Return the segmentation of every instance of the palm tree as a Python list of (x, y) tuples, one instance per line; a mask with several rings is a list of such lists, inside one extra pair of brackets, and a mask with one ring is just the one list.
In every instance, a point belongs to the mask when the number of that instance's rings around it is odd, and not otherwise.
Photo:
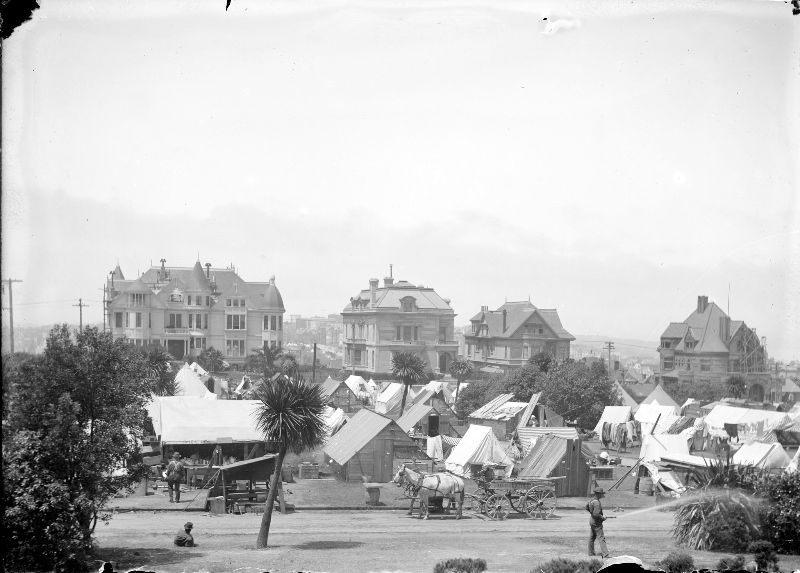
[(221, 351), (217, 350), (212, 346), (211, 346), (201, 352), (197, 360), (198, 364), (210, 373), (213, 372), (219, 372), (223, 370), (224, 366), (224, 356)]
[(247, 358), (244, 365), (246, 371), (257, 372), (263, 375), (264, 379), (268, 379), (282, 370), (276, 366), (280, 359), (284, 354), (282, 349), (278, 347), (272, 347), (265, 343), (263, 347), (257, 348), (253, 348), (251, 353)]
[(393, 376), (402, 380), (404, 384), (404, 388), (401, 405), (401, 416), (403, 415), (408, 391), (409, 387), (413, 384), (425, 381), (425, 375), (426, 365), (425, 361), (415, 354), (410, 352), (400, 352), (393, 355), (391, 362)]
[(455, 397), (455, 402), (457, 402), (460, 385), (473, 373), (473, 366), (470, 361), (463, 359), (456, 359), (451, 364), (449, 370), (450, 374), (457, 379), (457, 385)]
[(312, 449), (321, 445), (325, 434), (325, 426), (322, 416), (324, 405), (318, 386), (309, 385), (302, 379), (294, 380), (280, 374), (261, 385), (255, 393), (255, 398), (260, 400), (256, 415), (256, 426), (264, 435), (265, 440), (278, 442), (278, 455), (276, 459), (257, 542), (257, 548), (267, 547), (271, 518), (283, 462), (287, 452), (291, 451), (298, 454), (307, 449)]
[(294, 355), (286, 353), (282, 353), (276, 362), (277, 371), (290, 378), (297, 378), (299, 373), (299, 365)]
[(174, 396), (178, 389), (174, 377), (170, 363), (174, 359), (163, 346), (156, 344), (151, 344), (143, 350), (143, 355), (146, 361), (147, 367), (147, 379), (152, 385), (154, 393), (159, 396)]

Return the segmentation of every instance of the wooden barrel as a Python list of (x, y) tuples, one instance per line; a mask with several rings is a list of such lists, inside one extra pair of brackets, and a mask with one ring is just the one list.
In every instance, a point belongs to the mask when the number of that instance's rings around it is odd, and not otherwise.
[(641, 477), (639, 485), (639, 493), (645, 495), (652, 496), (654, 490), (653, 485), (653, 481), (651, 477)]

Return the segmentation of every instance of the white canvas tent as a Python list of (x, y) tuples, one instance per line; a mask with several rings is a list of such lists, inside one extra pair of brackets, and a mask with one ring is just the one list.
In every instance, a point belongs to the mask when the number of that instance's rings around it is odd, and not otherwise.
[(208, 390), (198, 374), (187, 364), (185, 364), (178, 372), (175, 377), (175, 381), (178, 387), (175, 396), (198, 397), (213, 400), (217, 398), (216, 394)]
[(653, 435), (643, 435), (640, 453), (640, 458), (644, 462), (661, 461), (662, 455), (671, 454), (679, 456), (690, 456), (687, 438), (680, 435), (667, 434)]
[(800, 449), (798, 449), (793, 458), (785, 470), (786, 473), (792, 473), (800, 471)]
[(470, 477), (470, 464), (479, 464), (492, 463), (506, 466), (506, 477), (510, 477), (514, 462), (494, 435), (491, 427), (472, 424), (460, 441), (453, 449), (445, 462), (445, 466), (448, 471), (461, 476)]
[(454, 401), (454, 395), (450, 391), (446, 383), (439, 381), (430, 381), (423, 387), (423, 391), (425, 390), (429, 390), (435, 393), (442, 392), (445, 401), (448, 405), (452, 405)]
[(641, 405), (652, 404), (657, 404), (663, 406), (672, 406), (674, 409), (674, 413), (678, 414), (679, 406), (666, 392), (659, 383), (653, 390), (642, 402)]
[[(378, 413), (390, 417), (394, 415), (400, 416), (400, 410), (404, 388), (403, 383), (391, 382), (376, 399), (375, 410)], [(415, 395), (413, 389), (409, 388), (407, 398), (407, 406), (411, 404)]]
[(601, 436), (604, 423), (624, 423), (631, 420), (631, 406), (606, 406), (601, 416), (601, 417), (593, 431), (597, 434)]
[(200, 366), (197, 362), (193, 362), (190, 366), (190, 367), (194, 372), (200, 376), (204, 376), (208, 375), (208, 372)]
[(772, 443), (751, 442), (741, 445), (743, 446), (732, 455), (732, 463), (736, 465), (747, 466), (751, 466), (760, 469), (781, 469), (785, 468), (790, 464), (791, 460), (782, 446), (778, 443)]
[(323, 412), (323, 418), (325, 425), (326, 436), (329, 437), (336, 433), (347, 421), (348, 419), (344, 411), (340, 408), (333, 408), (326, 406)]
[(366, 381), (360, 376), (354, 375), (350, 375), (345, 381), (345, 383), (354, 395), (359, 399), (368, 398), (370, 394)]
[(205, 400), (194, 397), (155, 397), (146, 409), (152, 419), (156, 434), (160, 435), (162, 443), (168, 444), (199, 443), (215, 443), (222, 439), (238, 442), (264, 441), (264, 435), (257, 430), (254, 414), (260, 402), (255, 400)]
[(724, 428), (725, 423), (745, 426), (745, 434), (750, 434), (754, 436), (758, 433), (766, 431), (791, 421), (791, 417), (782, 412), (735, 407), (717, 403), (705, 418), (707, 432), (713, 435), (727, 435)]
[(656, 403), (641, 404), (634, 415), (634, 419), (641, 423), (641, 431), (643, 436), (652, 433), (663, 433), (680, 417), (676, 414), (677, 406), (664, 405), (660, 405)]

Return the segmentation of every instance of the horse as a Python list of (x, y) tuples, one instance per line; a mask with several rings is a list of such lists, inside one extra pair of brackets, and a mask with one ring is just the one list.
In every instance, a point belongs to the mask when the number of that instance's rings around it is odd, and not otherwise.
[(428, 519), (428, 503), (431, 498), (439, 497), (451, 500), (457, 504), (457, 512), (456, 519), (461, 519), (465, 490), (464, 480), (456, 476), (448, 473), (437, 473), (427, 475), (409, 468), (403, 463), (399, 468), (393, 480), (396, 484), (408, 483), (419, 497), (420, 501), (420, 509), (418, 519)]

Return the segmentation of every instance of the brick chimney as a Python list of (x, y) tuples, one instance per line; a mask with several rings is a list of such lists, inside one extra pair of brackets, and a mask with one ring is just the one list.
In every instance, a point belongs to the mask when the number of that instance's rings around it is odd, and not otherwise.
[(503, 308), (502, 315), (502, 332), (505, 332), (507, 327), (507, 310)]
[(379, 281), (377, 278), (369, 279), (370, 291), (370, 297), (371, 303), (373, 306), (376, 302), (376, 291), (378, 287)]
[(393, 277), (385, 277), (384, 280), (384, 287), (388, 287), (392, 286), (394, 281)]
[(489, 308), (488, 306), (481, 306), (481, 311), (484, 312), (488, 312)]
[(708, 297), (706, 296), (698, 296), (697, 303), (697, 314), (701, 314), (705, 311), (708, 306)]
[(730, 317), (724, 316), (719, 318), (720, 325), (719, 326), (719, 333), (720, 337), (726, 344), (730, 342)]

